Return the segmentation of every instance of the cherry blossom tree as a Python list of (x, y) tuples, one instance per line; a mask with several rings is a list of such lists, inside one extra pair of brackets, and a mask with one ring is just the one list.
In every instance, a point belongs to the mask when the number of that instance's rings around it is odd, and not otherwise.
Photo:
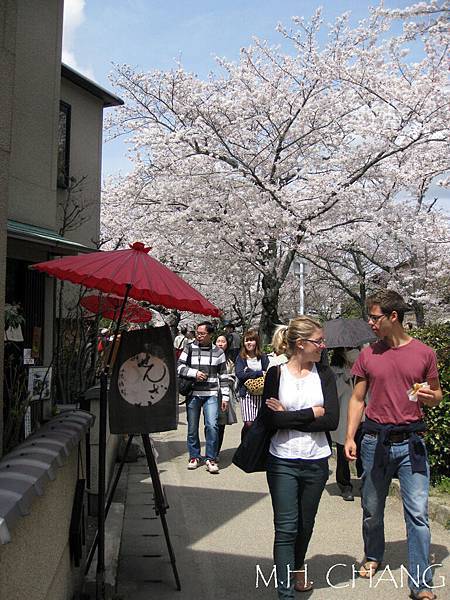
[(402, 293), (413, 308), (417, 324), (422, 326), (425, 321), (425, 306), (434, 318), (445, 317), (448, 313), (450, 258), (450, 232), (448, 226), (448, 216), (423, 200), (424, 187), (420, 185), (420, 196), (413, 200), (383, 202), (372, 214), (367, 223), (360, 223), (346, 229), (344, 235), (337, 235), (323, 243), (312, 239), (304, 247), (309, 260), (331, 288), (338, 288), (360, 309), (360, 316), (366, 316), (365, 300), (368, 294), (380, 287), (390, 287)]
[[(420, 181), (446, 172), (448, 149), (447, 74), (444, 60), (449, 47), (445, 5), (435, 1), (416, 5), (403, 11), (388, 11), (381, 6), (371, 10), (367, 19), (351, 29), (347, 13), (329, 27), (327, 44), (318, 42), (323, 25), (320, 10), (309, 23), (294, 17), (292, 30), (279, 26), (280, 33), (291, 46), (290, 54), (256, 39), (252, 47), (243, 50), (237, 63), (218, 58), (219, 73), (203, 81), (180, 66), (173, 70), (144, 73), (125, 65), (117, 66), (112, 80), (126, 101), (110, 124), (112, 135), (128, 134), (135, 170), (107, 190), (104, 218), (111, 230), (142, 237), (173, 265), (189, 265), (193, 283), (200, 274), (210, 288), (218, 289), (210, 281), (224, 282), (224, 272), (235, 266), (261, 284), (260, 330), (266, 340), (279, 318), (278, 309), (281, 289), (295, 255), (305, 250), (308, 240), (348, 235), (356, 225), (372, 224), (371, 215), (379, 186), (390, 189), (390, 197)], [(402, 21), (403, 31), (395, 36), (390, 29), (395, 20)], [(413, 63), (408, 56), (410, 46), (423, 57)]]

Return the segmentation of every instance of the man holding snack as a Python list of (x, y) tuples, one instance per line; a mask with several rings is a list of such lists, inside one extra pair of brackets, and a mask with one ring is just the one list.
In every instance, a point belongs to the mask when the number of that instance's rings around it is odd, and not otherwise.
[(433, 350), (407, 333), (402, 326), (403, 318), (408, 307), (398, 292), (383, 290), (367, 298), (368, 322), (379, 340), (361, 352), (352, 369), (356, 382), (348, 409), (348, 422), (345, 451), (348, 460), (357, 460), (355, 435), (362, 418), (366, 393), (370, 392), (370, 399), (365, 411), (366, 417), (362, 427), (363, 434), (360, 451), (363, 469), (362, 481), (363, 532), (365, 559), (359, 570), (360, 577), (371, 578), (381, 566), (385, 549), (384, 526), (384, 513), (385, 501), (392, 477), (399, 477), (407, 534), (411, 598), (418, 600), (430, 600), (436, 597), (432, 590), (432, 571), (429, 567), (430, 531), (428, 520), (429, 465), (423, 437), (425, 429), (422, 406), (437, 406), (442, 399), (435, 354)]

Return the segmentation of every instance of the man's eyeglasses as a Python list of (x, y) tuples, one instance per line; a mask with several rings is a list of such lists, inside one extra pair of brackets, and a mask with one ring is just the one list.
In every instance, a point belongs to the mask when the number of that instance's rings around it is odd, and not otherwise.
[(376, 323), (381, 319), (386, 316), (385, 314), (379, 315), (373, 315), (369, 314), (367, 318), (368, 321), (373, 321), (371, 322)]
[(303, 341), (308, 341), (316, 345), (318, 347), (327, 345), (326, 344), (326, 340), (323, 338), (315, 340), (313, 339), (306, 339)]

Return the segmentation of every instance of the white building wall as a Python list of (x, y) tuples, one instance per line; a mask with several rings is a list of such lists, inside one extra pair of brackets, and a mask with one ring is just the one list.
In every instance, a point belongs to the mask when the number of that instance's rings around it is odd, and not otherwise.
[[(75, 85), (63, 77), (61, 81), (61, 100), (71, 106), (70, 159), (70, 171), (69, 175), (79, 181), (84, 180), (78, 188), (77, 197), (85, 207), (82, 217), (87, 218), (82, 227), (66, 232), (64, 237), (88, 246), (94, 247), (99, 238), (100, 224), (101, 168), (102, 135), (103, 123), (103, 101), (87, 91)], [(58, 199), (59, 203), (63, 202), (67, 191), (58, 188)], [(61, 222), (61, 210), (59, 209), (58, 218), (59, 225)]]
[(57, 134), (59, 106), (63, 5), (62, 0), (17, 0), (17, 25), (15, 53), (15, 81), (12, 123), (13, 133), (10, 162), (9, 199), (9, 218), (19, 221), (54, 229), (56, 222), (56, 196)]

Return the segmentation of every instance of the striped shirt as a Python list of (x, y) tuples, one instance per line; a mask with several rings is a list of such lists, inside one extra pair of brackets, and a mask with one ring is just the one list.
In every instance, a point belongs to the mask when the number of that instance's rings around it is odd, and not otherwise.
[(191, 351), (190, 361), (188, 365), (188, 347), (183, 350), (178, 360), (177, 371), (180, 376), (195, 379), (198, 371), (204, 372), (208, 375), (208, 379), (204, 381), (196, 381), (192, 393), (195, 396), (213, 396), (218, 394), (219, 382), (223, 400), (228, 401), (229, 397), (229, 379), (228, 375), (225, 355), (221, 349), (216, 346), (199, 346), (196, 341), (190, 345)]

